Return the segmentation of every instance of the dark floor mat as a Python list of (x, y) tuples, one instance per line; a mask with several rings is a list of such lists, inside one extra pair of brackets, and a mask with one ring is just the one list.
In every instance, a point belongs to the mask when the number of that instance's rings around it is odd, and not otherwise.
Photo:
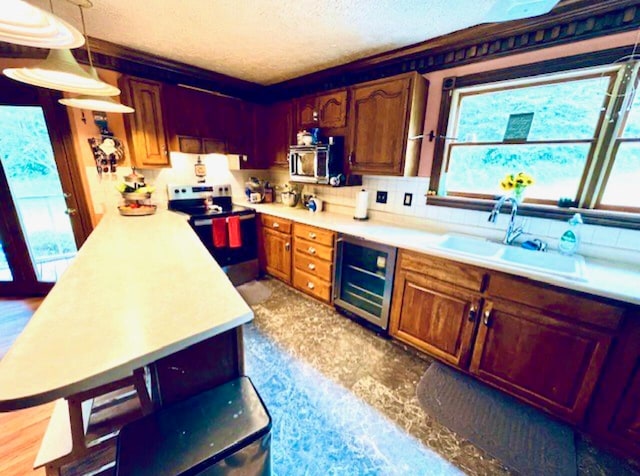
[(573, 476), (577, 474), (575, 439), (572, 429), (547, 417), (543, 413), (442, 364), (434, 363), (426, 371), (417, 388), (417, 396), (424, 410), (445, 426), (502, 461), (506, 465), (524, 475)]

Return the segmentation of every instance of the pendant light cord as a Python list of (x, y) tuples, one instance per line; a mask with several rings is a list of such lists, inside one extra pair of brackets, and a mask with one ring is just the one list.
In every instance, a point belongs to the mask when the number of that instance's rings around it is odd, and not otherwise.
[(91, 69), (93, 69), (93, 64), (91, 52), (88, 35), (87, 35), (86, 31), (86, 27), (84, 15), (82, 6), (78, 5), (78, 7), (80, 11), (81, 21), (82, 23), (83, 33), (85, 37), (85, 41), (86, 45), (89, 64)]

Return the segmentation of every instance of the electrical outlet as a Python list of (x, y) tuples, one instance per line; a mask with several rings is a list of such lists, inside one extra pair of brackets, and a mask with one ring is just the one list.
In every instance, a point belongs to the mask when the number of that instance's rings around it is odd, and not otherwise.
[(404, 196), (404, 200), (403, 202), (404, 206), (411, 206), (412, 204), (412, 198), (413, 194), (411, 193), (405, 193)]
[(377, 191), (376, 196), (376, 203), (386, 204), (387, 202), (387, 192), (385, 191)]

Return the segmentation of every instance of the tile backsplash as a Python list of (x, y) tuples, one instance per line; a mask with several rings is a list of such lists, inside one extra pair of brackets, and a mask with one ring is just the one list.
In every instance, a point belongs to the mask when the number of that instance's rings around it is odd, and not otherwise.
[[(402, 177), (364, 176), (362, 187), (335, 187), (297, 184), (304, 194), (313, 193), (325, 201), (325, 210), (349, 215), (353, 213), (357, 193), (362, 189), (369, 191), (369, 216), (374, 219), (398, 224), (398, 217), (402, 216), (402, 225), (419, 228), (434, 228), (498, 239), (502, 238), (509, 219), (508, 214), (502, 213), (495, 224), (487, 222), (488, 213), (478, 211), (428, 205), (425, 195), (429, 186), (429, 177)], [(640, 264), (640, 231), (590, 225), (582, 225), (581, 230), (582, 241), (578, 252), (584, 255)], [(217, 155), (202, 155), (202, 160), (207, 166), (207, 182), (231, 182), (235, 202), (245, 202), (244, 185), (252, 175), (270, 181), (278, 192), (288, 180), (287, 170), (256, 170), (228, 171), (226, 157)], [(170, 183), (195, 182), (194, 166), (197, 156), (172, 152), (172, 169), (140, 170), (148, 184), (157, 186), (153, 201), (161, 206), (167, 205), (166, 185)], [(95, 212), (100, 214), (116, 210), (121, 198), (114, 185), (130, 172), (130, 168), (122, 168), (115, 177), (98, 178), (94, 168), (90, 167), (87, 171)], [(525, 239), (539, 238), (547, 242), (552, 249), (557, 249), (559, 237), (566, 228), (567, 222), (540, 218), (524, 217)], [(387, 192), (387, 203), (376, 203), (376, 195), (378, 191)], [(411, 204), (405, 204), (405, 194), (411, 194)], [(276, 192), (275, 200), (280, 202), (280, 195)]]

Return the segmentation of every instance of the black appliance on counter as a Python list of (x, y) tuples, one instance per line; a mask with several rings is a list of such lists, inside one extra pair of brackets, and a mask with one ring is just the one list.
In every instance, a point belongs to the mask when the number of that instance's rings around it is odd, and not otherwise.
[(346, 235), (342, 235), (338, 238), (335, 270), (334, 303), (336, 308), (356, 317), (363, 319), (384, 333), (388, 331), (388, 326), (394, 273), (396, 261), (397, 248), (377, 243), (367, 241), (358, 237)]
[[(168, 209), (189, 215), (189, 223), (205, 246), (216, 261), (223, 269), (233, 284), (238, 285), (257, 278), (258, 274), (258, 250), (256, 220), (256, 214), (253, 209), (232, 204), (231, 184), (201, 184), (168, 185)], [(235, 216), (240, 220), (240, 234), (241, 246), (237, 247), (223, 246), (215, 246), (213, 235), (213, 219), (224, 219)]]

